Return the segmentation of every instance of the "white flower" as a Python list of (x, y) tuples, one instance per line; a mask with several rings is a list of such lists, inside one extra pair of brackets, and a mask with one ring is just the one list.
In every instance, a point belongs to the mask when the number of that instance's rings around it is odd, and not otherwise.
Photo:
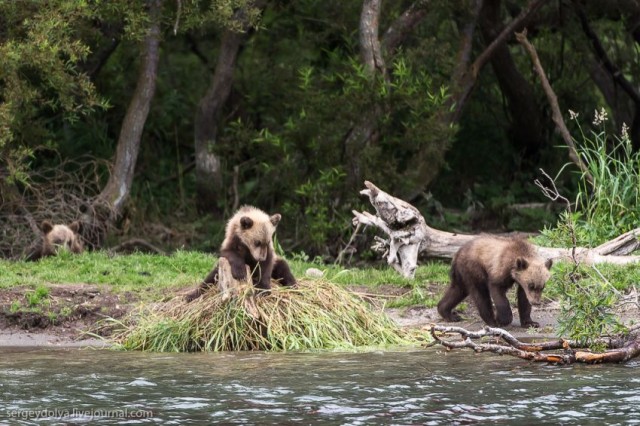
[(607, 113), (604, 108), (603, 106), (600, 111), (595, 110), (593, 125), (597, 126), (608, 120)]
[(623, 122), (621, 133), (622, 140), (626, 141), (630, 141), (629, 132), (629, 127)]
[(569, 109), (569, 113), (571, 121), (572, 120), (576, 120), (578, 118), (579, 114)]

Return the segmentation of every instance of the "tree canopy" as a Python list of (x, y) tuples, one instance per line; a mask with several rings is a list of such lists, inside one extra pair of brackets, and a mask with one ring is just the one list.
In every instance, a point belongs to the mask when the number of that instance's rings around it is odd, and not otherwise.
[[(549, 105), (528, 56), (513, 34), (526, 28), (565, 115), (571, 108), (590, 124), (592, 111), (604, 108), (616, 133), (626, 125), (633, 151), (640, 148), (640, 93), (638, 89), (640, 5), (629, 1), (587, 2), (579, 0), (422, 0), (341, 2), (261, 0), (137, 0), (133, 1), (23, 0), (0, 2), (0, 215), (3, 231), (2, 256), (18, 257), (41, 219), (81, 219), (88, 225), (84, 236), (100, 247), (109, 236), (150, 235), (170, 245), (210, 249), (218, 243), (212, 227), (244, 203), (284, 214), (279, 239), (287, 250), (334, 256), (351, 234), (351, 211), (366, 202), (358, 194), (365, 179), (384, 185), (386, 190), (447, 221), (445, 207), (499, 210), (509, 204), (545, 200), (532, 183), (541, 166), (554, 175), (570, 160), (556, 131)], [(578, 191), (574, 175), (566, 172), (558, 184), (568, 192)]]

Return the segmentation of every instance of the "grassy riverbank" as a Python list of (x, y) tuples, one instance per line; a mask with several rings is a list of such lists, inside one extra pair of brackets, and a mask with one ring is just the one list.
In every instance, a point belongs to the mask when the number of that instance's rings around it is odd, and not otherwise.
[[(0, 289), (20, 287), (30, 289), (57, 284), (91, 284), (100, 285), (116, 293), (132, 292), (137, 293), (140, 299), (151, 301), (161, 300), (169, 294), (197, 286), (212, 268), (217, 260), (213, 255), (200, 252), (178, 251), (169, 256), (163, 256), (147, 254), (111, 255), (106, 252), (87, 252), (80, 255), (63, 254), (57, 257), (45, 258), (38, 262), (18, 262), (0, 261)], [(430, 262), (419, 267), (414, 280), (403, 278), (392, 269), (384, 265), (362, 269), (328, 265), (321, 265), (301, 260), (288, 259), (294, 276), (303, 277), (308, 268), (317, 268), (323, 272), (323, 279), (335, 284), (362, 287), (366, 294), (366, 287), (374, 291), (383, 286), (397, 287), (396, 297), (390, 298), (391, 306), (405, 306), (416, 304), (434, 305), (437, 291), (448, 282), (448, 264), (444, 262)]]
[[(200, 252), (178, 251), (169, 256), (143, 254), (113, 255), (106, 252), (89, 252), (78, 255), (63, 254), (36, 262), (18, 262), (0, 261), (0, 328), (17, 332), (41, 333), (46, 332), (69, 338), (80, 335), (82, 330), (93, 329), (98, 322), (106, 317), (120, 318), (140, 306), (166, 301), (191, 291), (210, 270), (217, 260), (213, 255)], [(433, 308), (448, 284), (449, 263), (436, 261), (423, 263), (418, 269), (414, 280), (404, 279), (391, 268), (383, 264), (377, 267), (355, 268), (319, 264), (307, 261), (301, 256), (289, 256), (289, 262), (295, 276), (303, 278), (308, 268), (316, 268), (323, 272), (322, 280), (339, 286), (356, 293), (380, 306), (399, 324), (405, 326), (418, 326), (441, 320)], [(626, 294), (637, 290), (640, 285), (640, 265), (619, 266), (601, 265), (597, 270), (611, 286), (611, 290)], [(533, 316), (543, 316), (547, 311), (546, 333), (552, 332), (556, 317), (548, 311), (556, 307), (560, 280), (565, 279), (568, 265), (556, 264), (553, 268), (553, 276), (545, 291), (545, 306), (534, 308)], [(464, 304), (467, 318), (475, 325), (478, 321), (472, 304)]]

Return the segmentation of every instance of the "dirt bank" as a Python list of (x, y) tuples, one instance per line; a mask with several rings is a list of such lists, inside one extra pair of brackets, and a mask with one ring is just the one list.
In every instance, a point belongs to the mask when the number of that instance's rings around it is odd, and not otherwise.
[(87, 346), (102, 347), (108, 344), (95, 335), (108, 336), (110, 328), (102, 324), (105, 318), (121, 318), (137, 304), (139, 297), (129, 292), (117, 294), (112, 292), (105, 286), (82, 284), (50, 285), (41, 289), (18, 287), (7, 289), (0, 289), (0, 346)]
[[(48, 286), (48, 294), (37, 295), (35, 289), (20, 287), (0, 290), (0, 346), (42, 346), (67, 347), (82, 346), (103, 347), (108, 344), (97, 336), (108, 337), (110, 330), (103, 320), (107, 318), (121, 318), (140, 305), (140, 297), (134, 293), (114, 293), (106, 286), (83, 284), (69, 284)], [(517, 337), (551, 338), (557, 323), (559, 309), (556, 303), (551, 303), (538, 307), (534, 307), (531, 317), (542, 325), (538, 330), (520, 328), (514, 308), (514, 324), (505, 328)], [(388, 308), (384, 310), (400, 327), (427, 328), (431, 323), (455, 325), (443, 322), (434, 308), (415, 306), (404, 308)], [(359, 294), (366, 293), (366, 298), (379, 305), (390, 297), (395, 297), (403, 290), (390, 285), (372, 288), (361, 286), (354, 286), (350, 289)], [(472, 303), (467, 303), (468, 308), (463, 313), (465, 321), (454, 324), (473, 330), (480, 329), (483, 325)], [(640, 317), (640, 312), (636, 305), (628, 305), (626, 310), (621, 310), (619, 314), (627, 322)], [(184, 293), (192, 289), (188, 288), (178, 293)]]

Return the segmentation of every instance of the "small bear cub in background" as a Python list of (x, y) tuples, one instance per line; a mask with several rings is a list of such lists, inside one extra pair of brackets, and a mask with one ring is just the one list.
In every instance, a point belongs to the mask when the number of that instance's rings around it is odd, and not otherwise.
[(30, 253), (26, 257), (26, 261), (34, 261), (44, 257), (56, 255), (59, 250), (67, 250), (73, 253), (82, 253), (84, 249), (82, 239), (79, 234), (81, 227), (79, 221), (73, 221), (70, 225), (58, 224), (53, 224), (50, 220), (45, 220), (41, 223), (42, 237), (41, 243)]

